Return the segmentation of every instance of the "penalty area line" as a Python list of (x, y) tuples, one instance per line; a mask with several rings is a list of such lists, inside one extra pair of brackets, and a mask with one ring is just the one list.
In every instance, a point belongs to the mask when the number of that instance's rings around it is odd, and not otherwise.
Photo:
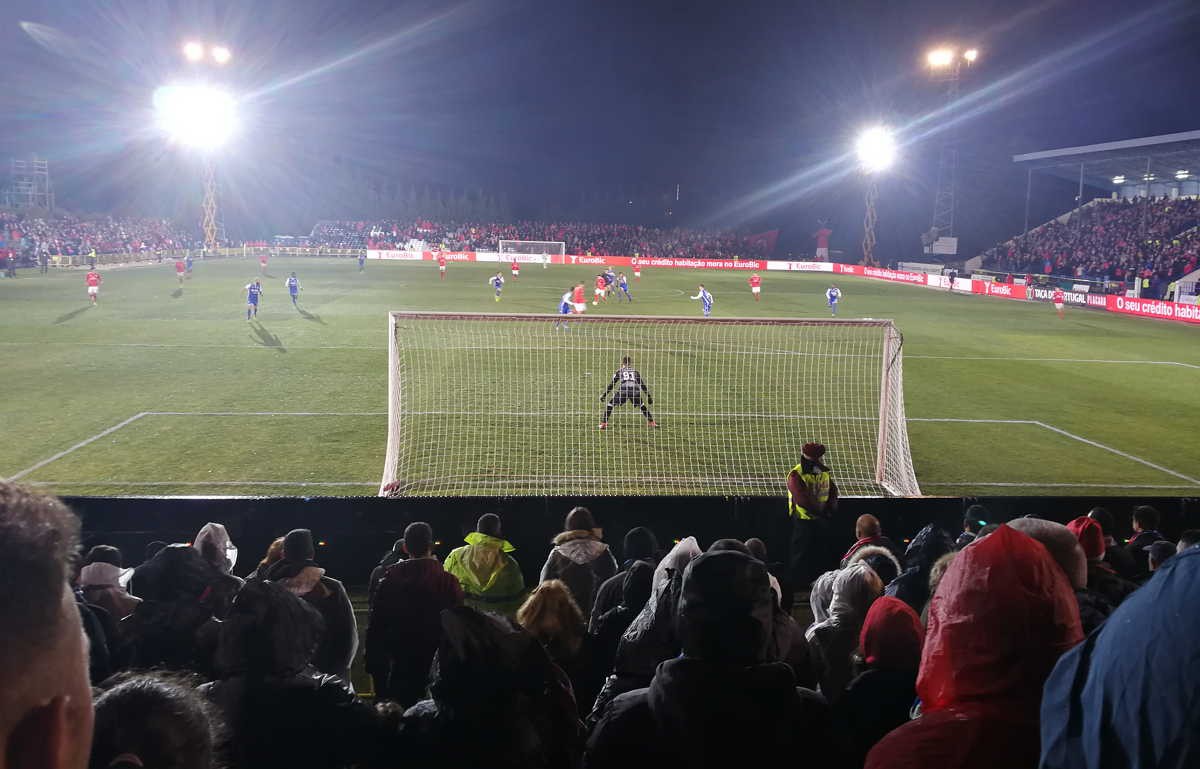
[(143, 411), (136, 414), (88, 438), (73, 445), (68, 448), (40, 461), (8, 478), (9, 483), (18, 480), (66, 456), (71, 453), (92, 443), (146, 416), (148, 412)]
[(1195, 478), (1173, 470), (1112, 447), (1083, 437), (1057, 427), (1039, 421), (1034, 423), (1043, 428), (1074, 440), (1109, 452), (1116, 455), (1186, 481), (1195, 486), (1200, 488), (1200, 479)]

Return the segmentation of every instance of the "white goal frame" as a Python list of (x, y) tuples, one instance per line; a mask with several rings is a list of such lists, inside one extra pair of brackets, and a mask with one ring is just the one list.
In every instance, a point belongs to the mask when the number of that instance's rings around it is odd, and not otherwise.
[(541, 261), (544, 267), (549, 263), (553, 256), (564, 257), (566, 252), (564, 241), (536, 241), (514, 240), (498, 240), (498, 253), (502, 256), (533, 256), (544, 257)]
[[(871, 339), (871, 329), (879, 333), (870, 357), (878, 354), (879, 389), (877, 406), (862, 405), (863, 415), (844, 417), (866, 427), (862, 420), (876, 421), (875, 467), (859, 478), (858, 486), (873, 484), (878, 487), (858, 495), (921, 496), (912, 464), (903, 396), (903, 338), (892, 320), (763, 318), (704, 319), (691, 317), (624, 315), (618, 316), (570, 316), (568, 321), (577, 329), (593, 330), (599, 324), (673, 324), (679, 326), (789, 326), (802, 335), (805, 328), (851, 328), (868, 333), (859, 335)], [(419, 484), (402, 477), (401, 461), (406, 417), (402, 351), (398, 339), (398, 323), (424, 320), (496, 324), (537, 323), (549, 327), (561, 318), (555, 315), (428, 312), (395, 312), (388, 315), (388, 435), (384, 468), (379, 492), (380, 496), (476, 496), (477, 492), (432, 491), (413, 487)], [(788, 469), (771, 465), (771, 471), (779, 476), (777, 485), (755, 480), (756, 486), (724, 492), (744, 496), (780, 496)], [(618, 492), (589, 485), (592, 476), (579, 476), (579, 488), (566, 489), (564, 478), (556, 490), (535, 495), (612, 495)], [(655, 490), (653, 480), (640, 479), (643, 486), (638, 495), (689, 495), (678, 488), (679, 478), (670, 477), (671, 490)], [(863, 358), (864, 354), (814, 353), (778, 351), (771, 355)], [(489, 495), (518, 496), (529, 493), (521, 488), (492, 486)], [(803, 431), (797, 431), (794, 446), (787, 446), (788, 460), (798, 464)], [(838, 476), (837, 456), (840, 452), (834, 438), (822, 436), (829, 442), (836, 477), (840, 484), (845, 476)], [(822, 395), (836, 400), (838, 393), (808, 393), (819, 410)], [(705, 496), (723, 493), (719, 491), (692, 491), (690, 495)], [(438, 377), (438, 371), (420, 372), (417, 376)], [(815, 419), (783, 414), (780, 419)], [(837, 422), (841, 416), (827, 415), (820, 418)], [(510, 338), (520, 345), (521, 337), (515, 335)], [(416, 411), (421, 416), (439, 412)], [(740, 484), (738, 478), (720, 479)], [(422, 349), (437, 350), (436, 345)]]

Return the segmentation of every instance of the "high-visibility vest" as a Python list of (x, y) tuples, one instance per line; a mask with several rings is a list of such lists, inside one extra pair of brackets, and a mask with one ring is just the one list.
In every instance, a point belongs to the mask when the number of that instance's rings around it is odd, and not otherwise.
[[(804, 473), (801, 465), (797, 464), (793, 469), (799, 476), (802, 484), (809, 489), (811, 494), (815, 497), (822, 511), (823, 511), (829, 499), (832, 483), (830, 472), (824, 471), (813, 473)], [(814, 516), (805, 508), (796, 503), (789, 488), (788, 499), (788, 514), (802, 520), (811, 520)]]

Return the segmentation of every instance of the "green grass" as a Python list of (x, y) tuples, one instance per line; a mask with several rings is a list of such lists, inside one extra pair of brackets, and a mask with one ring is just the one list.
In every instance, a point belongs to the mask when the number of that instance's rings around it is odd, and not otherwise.
[[(81, 272), (0, 280), (0, 383), (0, 478), (13, 476), (69, 494), (372, 494), (382, 474), (387, 430), (387, 311), (550, 312), (567, 285), (595, 274), (583, 267), (529, 268), (496, 305), (487, 286), (488, 266), (452, 264), (444, 283), (430, 264), (370, 263), (361, 275), (351, 260), (272, 260), (259, 324), (245, 322), (242, 288), (258, 266), (242, 259), (197, 264), (195, 276), (179, 292), (172, 265), (106, 271), (100, 307), (88, 308)], [(1200, 489), (1200, 439), (1193, 423), (1200, 389), (1200, 328), (1075, 309), (1060, 323), (1048, 305), (944, 294), (921, 288), (845, 278), (842, 316), (893, 318), (905, 336), (905, 393), (909, 419), (1015, 420), (1013, 424), (913, 421), (909, 427), (916, 476), (927, 494), (1196, 494)], [(608, 351), (593, 355), (564, 351), (564, 369), (594, 368), (594, 382), (578, 385), (591, 403), (574, 406), (575, 392), (552, 409), (577, 409), (580, 418), (560, 431), (604, 462), (623, 461), (622, 441), (635, 442), (650, 460), (641, 473), (710, 473), (689, 443), (694, 428), (720, 435), (766, 477), (782, 477), (790, 460), (756, 439), (738, 420), (686, 421), (680, 400), (695, 401), (705, 389), (649, 377), (658, 361), (641, 362), (663, 415), (661, 431), (649, 434), (632, 408), (614, 418), (615, 431), (595, 433), (598, 396), (616, 363)], [(714, 316), (823, 317), (827, 275), (764, 273), (764, 301), (754, 304), (741, 274), (647, 269), (630, 307), (601, 307), (598, 312), (698, 316), (698, 303), (686, 299), (701, 279), (716, 297)], [(443, 465), (445, 474), (476, 478), (558, 466), (580, 454), (567, 443), (510, 430), (480, 432), (480, 423), (456, 417), (434, 421), (425, 435), (453, 437), (481, 450)], [(774, 388), (735, 369), (726, 375), (737, 393), (720, 411), (784, 409)], [(501, 386), (470, 407), (485, 412), (519, 410), (520, 399)], [(282, 279), (293, 268), (303, 281), (302, 315), (287, 300)], [(147, 414), (28, 473), (22, 472), (142, 412), (178, 412), (182, 415)], [(335, 412), (349, 416), (205, 416), (217, 412)], [(838, 393), (804, 393), (815, 410)], [(1155, 361), (1187, 364), (1076, 362), (1070, 360)], [(454, 372), (445, 369), (428, 382), (444, 386)], [(688, 337), (672, 332), (672, 345), (688, 345)], [(413, 442), (430, 457), (434, 444)]]

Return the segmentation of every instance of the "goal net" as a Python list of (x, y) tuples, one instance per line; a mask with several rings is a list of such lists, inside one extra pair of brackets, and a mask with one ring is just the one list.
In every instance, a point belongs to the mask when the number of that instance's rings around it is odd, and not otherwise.
[(548, 256), (557, 255), (561, 256), (565, 254), (565, 242), (559, 241), (534, 241), (512, 240), (499, 240), (498, 246), (499, 253), (503, 255), (513, 254), (526, 255), (541, 255)]
[[(904, 412), (901, 335), (890, 320), (709, 319), (636, 316), (606, 317), (569, 316), (564, 330), (557, 316), (394, 312), (389, 319), (389, 430), (381, 496), (551, 495), (718, 495), (773, 496), (784, 493), (786, 473), (799, 462), (802, 444), (816, 439), (828, 447), (827, 459), (843, 495), (920, 495), (911, 462)], [(630, 357), (653, 399), (648, 405), (656, 429), (633, 402), (615, 405), (604, 431), (598, 429), (614, 392), (604, 395), (625, 355)]]

